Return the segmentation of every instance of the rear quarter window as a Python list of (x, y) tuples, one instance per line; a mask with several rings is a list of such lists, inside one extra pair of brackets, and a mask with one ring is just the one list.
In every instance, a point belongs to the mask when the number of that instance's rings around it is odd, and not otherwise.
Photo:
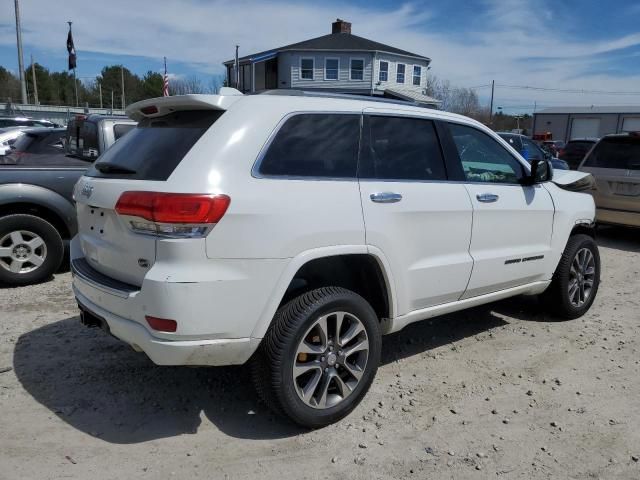
[(298, 114), (287, 119), (276, 134), (260, 162), (258, 171), (260, 175), (270, 176), (310, 177), (323, 178), (356, 178), (360, 127), (360, 114), (313, 114)]
[(160, 117), (143, 119), (138, 124), (106, 151), (88, 172), (88, 176), (107, 178), (124, 178), (136, 180), (167, 180), (171, 174), (189, 151), (201, 137), (224, 112), (217, 110), (200, 110), (198, 111), (179, 111)]

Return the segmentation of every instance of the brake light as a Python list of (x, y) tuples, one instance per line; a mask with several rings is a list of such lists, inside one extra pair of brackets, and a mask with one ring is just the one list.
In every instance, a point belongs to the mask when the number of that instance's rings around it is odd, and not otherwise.
[(176, 332), (177, 328), (177, 323), (175, 320), (165, 319), (149, 316), (144, 316), (147, 322), (151, 328), (157, 331), (166, 332)]
[(141, 113), (146, 114), (144, 115), (149, 115), (158, 113), (158, 109), (156, 106), (152, 105), (150, 106), (144, 107), (140, 109)]
[(133, 219), (129, 221), (131, 228), (135, 231), (173, 237), (197, 237), (204, 236), (224, 215), (230, 203), (230, 197), (222, 194), (191, 194), (131, 191), (122, 193), (117, 203), (115, 209), (119, 215), (135, 217), (148, 222)]

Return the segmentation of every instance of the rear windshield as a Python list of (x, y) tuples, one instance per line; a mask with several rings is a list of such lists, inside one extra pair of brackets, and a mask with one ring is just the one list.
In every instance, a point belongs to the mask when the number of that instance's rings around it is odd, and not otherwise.
[(35, 154), (55, 154), (63, 152), (62, 138), (66, 135), (64, 131), (58, 131), (60, 132), (46, 133), (31, 133), (27, 132), (21, 135), (14, 143), (13, 148), (15, 151)]
[(584, 166), (602, 168), (640, 170), (640, 137), (629, 136), (627, 137), (614, 137), (603, 139), (594, 149), (585, 161)]
[(566, 152), (586, 153), (594, 144), (596, 142), (578, 141), (572, 141), (567, 144), (565, 148)]
[(121, 138), (110, 148), (106, 151), (88, 172), (88, 176), (107, 178), (122, 178), (142, 180), (166, 180), (193, 146), (210, 126), (222, 115), (223, 111), (207, 110), (198, 111), (180, 111), (156, 118), (146, 118), (140, 121), (137, 126)]

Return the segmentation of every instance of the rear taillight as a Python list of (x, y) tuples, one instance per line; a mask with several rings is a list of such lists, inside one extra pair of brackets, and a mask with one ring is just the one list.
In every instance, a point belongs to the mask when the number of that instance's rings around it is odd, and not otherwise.
[(122, 194), (117, 203), (115, 209), (119, 215), (134, 217), (129, 219), (129, 224), (133, 230), (142, 233), (156, 234), (161, 236), (181, 238), (188, 237), (200, 237), (206, 235), (213, 225), (220, 221), (230, 204), (230, 199), (227, 195), (219, 194), (191, 194), (130, 191)]

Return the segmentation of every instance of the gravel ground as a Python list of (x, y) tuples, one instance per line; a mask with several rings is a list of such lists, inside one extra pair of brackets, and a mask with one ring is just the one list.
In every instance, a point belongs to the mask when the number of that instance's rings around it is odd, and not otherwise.
[(602, 229), (599, 239), (603, 268), (601, 289), (592, 310), (583, 318), (569, 322), (551, 322), (533, 298), (522, 297), (419, 323), (384, 339), (382, 364), (371, 391), (350, 417), (320, 431), (304, 431), (275, 416), (258, 403), (244, 368), (171, 368), (155, 366), (142, 355), (97, 330), (81, 327), (70, 289), (70, 273), (60, 273), (51, 282), (29, 287), (0, 289), (0, 478), (254, 478), (401, 478), (527, 478), (640, 478), (640, 355), (640, 235), (637, 230)]

